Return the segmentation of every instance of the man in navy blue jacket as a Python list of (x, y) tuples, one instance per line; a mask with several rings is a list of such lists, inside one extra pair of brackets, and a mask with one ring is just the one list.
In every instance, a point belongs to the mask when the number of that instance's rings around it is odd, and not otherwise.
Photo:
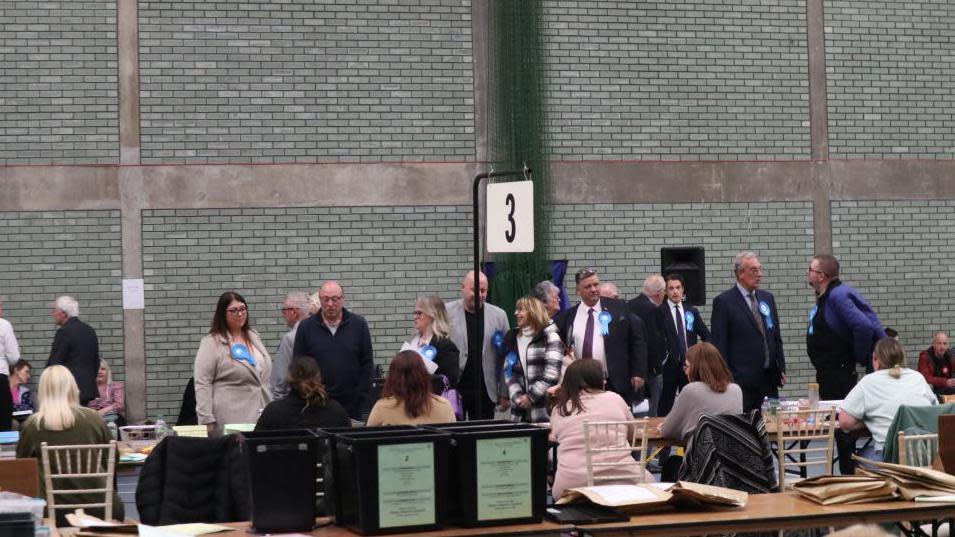
[(656, 310), (657, 319), (656, 323), (661, 327), (665, 340), (664, 358), (662, 364), (663, 380), (662, 393), (659, 405), (659, 416), (666, 416), (672, 408), (677, 389), (687, 385), (687, 379), (683, 368), (685, 364), (687, 350), (700, 340), (709, 341), (711, 336), (699, 312), (695, 307), (684, 303), (684, 277), (677, 273), (671, 273), (665, 277), (667, 299)]
[[(807, 274), (807, 283), (814, 289), (817, 299), (810, 311), (807, 332), (807, 353), (816, 370), (820, 398), (824, 400), (842, 400), (857, 382), (856, 363), (871, 366), (873, 349), (878, 339), (886, 336), (882, 325), (870, 304), (854, 289), (839, 280), (839, 261), (833, 255), (816, 255), (811, 259)], [(854, 473), (854, 462), (850, 457), (854, 449), (855, 440), (841, 431), (836, 431), (836, 439), (841, 473), (845, 475)]]
[(318, 313), (300, 322), (295, 338), (294, 356), (310, 356), (317, 360), (328, 396), (340, 403), (352, 418), (360, 420), (362, 407), (370, 393), (373, 364), (373, 354), (370, 332), (365, 318), (344, 309), (345, 297), (341, 286), (334, 280), (323, 284), (319, 292), (321, 308)]
[(736, 285), (716, 297), (712, 306), (711, 326), (712, 342), (726, 359), (736, 382), (743, 391), (743, 411), (761, 408), (763, 397), (778, 397), (778, 388), (785, 383), (785, 365), (780, 322), (773, 295), (769, 292), (759, 288), (763, 272), (761, 263), (756, 253), (748, 251), (738, 253), (734, 260), (734, 274), (737, 280)]

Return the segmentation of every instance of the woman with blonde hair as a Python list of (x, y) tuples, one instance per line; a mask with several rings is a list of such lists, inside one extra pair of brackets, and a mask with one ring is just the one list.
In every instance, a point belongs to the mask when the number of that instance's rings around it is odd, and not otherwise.
[(564, 347), (559, 336), (556, 325), (552, 322), (542, 302), (535, 297), (525, 296), (517, 300), (515, 314), (518, 326), (506, 334), (504, 340), (505, 351), (504, 374), (508, 387), (511, 404), (511, 417), (513, 421), (534, 422), (548, 422), (548, 416), (546, 404), (549, 389), (557, 384), (560, 379), (564, 353)]
[[(39, 409), (22, 426), (16, 452), (17, 458), (35, 458), (42, 462), (41, 446), (44, 442), (51, 446), (107, 444), (113, 439), (103, 420), (95, 410), (79, 406), (79, 390), (71, 372), (63, 366), (55, 365), (46, 368), (40, 378), (38, 390)], [(97, 501), (89, 495), (79, 494), (57, 495), (62, 503), (91, 503)], [(59, 480), (63, 487), (77, 489), (91, 488), (88, 477)], [(115, 489), (113, 495), (113, 517), (120, 520), (124, 519), (124, 507)], [(57, 525), (66, 525), (65, 515), (67, 511), (57, 510)], [(104, 510), (88, 509), (89, 513), (95, 516), (104, 517)], [(45, 487), (41, 463), (41, 496), (45, 496)]]
[(98, 412), (105, 421), (114, 421), (119, 426), (125, 426), (125, 400), (124, 383), (120, 381), (113, 381), (111, 370), (108, 363), (105, 359), (101, 359), (96, 381), (98, 393), (98, 397), (88, 402), (86, 406)]
[(449, 387), (454, 388), (457, 384), (460, 374), (459, 351), (457, 347), (450, 338), (450, 327), (444, 302), (437, 296), (421, 296), (416, 299), (413, 320), (416, 335), (411, 342), (412, 346), (419, 350), (425, 358), (433, 362), (437, 367), (433, 375), (441, 375), (447, 378)]
[(890, 338), (883, 338), (876, 343), (873, 353), (873, 366), (875, 371), (863, 377), (849, 393), (840, 405), (839, 426), (845, 433), (868, 427), (874, 441), (867, 450), (863, 452), (863, 457), (881, 459), (883, 448), (888, 430), (898, 410), (901, 405), (922, 406), (938, 405), (938, 401), (936, 396), (922, 374), (906, 367), (906, 358), (904, 350), (898, 341)]

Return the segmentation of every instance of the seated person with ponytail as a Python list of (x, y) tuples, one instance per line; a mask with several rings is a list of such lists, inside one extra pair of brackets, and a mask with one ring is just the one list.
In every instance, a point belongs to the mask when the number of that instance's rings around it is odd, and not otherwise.
[(328, 397), (325, 390), (319, 366), (316, 360), (309, 356), (295, 356), (289, 366), (286, 378), (290, 391), (287, 396), (268, 404), (261, 413), (255, 427), (255, 431), (298, 428), (349, 427), (351, 423), (346, 411), (337, 401)]

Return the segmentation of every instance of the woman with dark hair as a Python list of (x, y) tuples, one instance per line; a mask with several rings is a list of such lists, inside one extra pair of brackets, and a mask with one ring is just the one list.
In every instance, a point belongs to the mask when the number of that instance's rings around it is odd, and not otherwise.
[(250, 328), (248, 307), (244, 298), (236, 292), (225, 292), (219, 298), (210, 330), (202, 340), (194, 362), (194, 378), (197, 416), (200, 425), (206, 425), (210, 435), (220, 433), (226, 424), (240, 423), (247, 424), (256, 422), (261, 411), (271, 399), (269, 388), (269, 377), (271, 370), (271, 359), (256, 332)]
[(316, 360), (310, 356), (296, 356), (289, 366), (286, 378), (290, 391), (286, 397), (269, 403), (263, 411), (256, 424), (255, 430), (302, 428), (347, 427), (352, 425), (346, 411), (338, 402), (328, 397), (324, 387), (320, 370)]
[[(632, 419), (631, 408), (617, 393), (605, 391), (605, 376), (601, 363), (592, 359), (579, 359), (568, 366), (560, 389), (551, 409), (551, 439), (559, 443), (557, 454), (558, 465), (552, 489), (553, 499), (559, 499), (566, 489), (586, 486), (586, 461), (583, 426), (585, 421), (623, 421)], [(639, 468), (629, 452), (621, 451), (593, 456), (593, 460), (602, 463), (620, 463), (608, 468), (595, 467), (594, 474), (609, 473), (615, 475), (632, 475), (632, 479), (622, 477), (617, 483), (632, 484), (640, 481)], [(595, 444), (606, 443), (603, 447), (626, 447), (615, 445), (611, 439), (592, 438)], [(632, 467), (624, 466), (628, 461), (633, 463)], [(601, 484), (612, 484), (607, 481)]]
[(9, 378), (14, 412), (22, 413), (15, 418), (19, 421), (23, 421), (29, 416), (28, 412), (32, 412), (36, 410), (33, 395), (28, 386), (31, 379), (31, 366), (25, 359), (19, 359), (12, 367), (11, 374)]
[(560, 378), (564, 353), (564, 347), (555, 324), (551, 321), (543, 303), (534, 297), (526, 296), (517, 300), (515, 314), (518, 326), (506, 334), (504, 343), (505, 349), (504, 377), (507, 382), (511, 403), (511, 417), (513, 421), (524, 422), (548, 422), (548, 415), (546, 405), (548, 392), (550, 388), (556, 385)]
[(414, 351), (407, 350), (398, 353), (391, 362), (380, 399), (373, 407), (367, 421), (367, 426), (394, 425), (406, 425), (456, 422), (454, 411), (448, 400), (431, 392), (431, 378), (419, 354)]
[(734, 381), (728, 366), (716, 346), (706, 342), (699, 342), (689, 348), (683, 367), (689, 382), (680, 392), (673, 407), (659, 427), (662, 437), (680, 440), (684, 446), (688, 447), (700, 418), (704, 414), (714, 415), (725, 414), (739, 414), (743, 412), (742, 390)]

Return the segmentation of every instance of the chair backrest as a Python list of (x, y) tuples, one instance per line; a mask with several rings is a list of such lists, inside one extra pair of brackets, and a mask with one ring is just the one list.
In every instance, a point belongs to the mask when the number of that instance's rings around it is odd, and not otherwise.
[(950, 403), (946, 404), (926, 406), (922, 405), (915, 406), (905, 405), (900, 406), (886, 434), (886, 441), (883, 447), (883, 461), (895, 463), (899, 462), (897, 450), (898, 445), (893, 439), (897, 438), (899, 431), (911, 431), (915, 430), (926, 433), (938, 433), (938, 422), (939, 416), (947, 414), (955, 414), (955, 404)]
[(899, 464), (910, 466), (923, 467), (931, 467), (938, 451), (939, 442), (937, 433), (914, 434), (907, 434), (903, 431), (899, 431), (898, 439)]
[(787, 486), (787, 472), (794, 472), (805, 477), (811, 468), (818, 467), (825, 476), (831, 474), (833, 457), (834, 435), (836, 421), (832, 409), (782, 411), (777, 414), (777, 430), (776, 435), (780, 489), (785, 490)]
[(753, 493), (773, 492), (777, 490), (774, 459), (761, 413), (758, 409), (744, 414), (702, 415), (679, 472), (679, 480), (723, 487)]
[(592, 486), (601, 482), (643, 482), (645, 473), (645, 459), (648, 445), (647, 436), (648, 419), (639, 420), (609, 421), (585, 421), (583, 429), (587, 480), (587, 485)]
[[(52, 446), (44, 442), (40, 445), (49, 518), (55, 526), (56, 510), (72, 509), (104, 508), (106, 521), (112, 519), (112, 499), (115, 469), (116, 441), (110, 441), (109, 444)], [(57, 497), (65, 494), (75, 495), (80, 494), (91, 500), (78, 503), (64, 503), (57, 501)], [(78, 483), (82, 488), (77, 488)]]
[(955, 415), (941, 415), (938, 419), (939, 449), (939, 453), (944, 470), (950, 474), (955, 474)]

